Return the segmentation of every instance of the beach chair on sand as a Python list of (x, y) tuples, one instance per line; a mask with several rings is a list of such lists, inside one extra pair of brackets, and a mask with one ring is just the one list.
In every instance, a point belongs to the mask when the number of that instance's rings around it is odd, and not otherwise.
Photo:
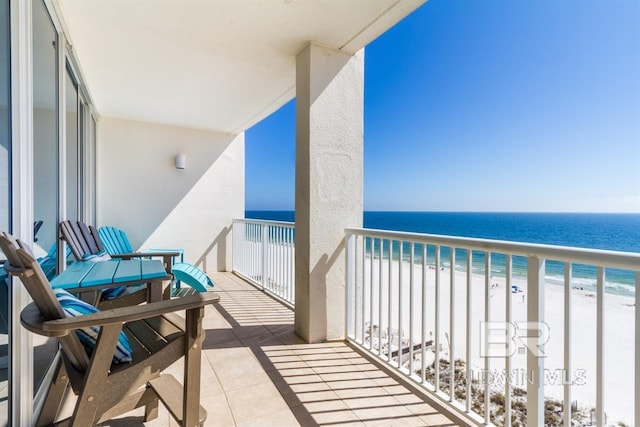
[[(189, 263), (180, 262), (180, 263), (172, 263), (171, 270), (177, 282), (183, 282), (199, 292), (206, 292), (209, 288), (214, 286), (214, 284), (204, 271)], [(107, 252), (112, 256), (121, 254), (132, 253), (133, 249), (126, 234), (123, 230), (109, 226), (102, 226), (98, 231), (103, 244)], [(149, 254), (168, 253), (182, 253), (182, 249), (156, 249), (149, 252), (140, 252), (141, 255)]]
[[(181, 426), (204, 425), (207, 413), (200, 405), (200, 376), (202, 337), (202, 321), (205, 305), (218, 302), (219, 297), (211, 292), (136, 306), (100, 311), (65, 292), (53, 290), (28, 246), (3, 232), (0, 236), (0, 247), (8, 259), (4, 266), (7, 273), (20, 279), (33, 300), (21, 313), (21, 324), (32, 333), (57, 338), (61, 348), (60, 356), (54, 366), (54, 378), (49, 387), (35, 426), (53, 425), (92, 426), (141, 407), (145, 407), (145, 421), (157, 418), (159, 401), (163, 403)], [(72, 417), (60, 421), (59, 410), (69, 384), (77, 397)], [(184, 356), (184, 384), (163, 371)], [(175, 312), (186, 310), (185, 318)]]

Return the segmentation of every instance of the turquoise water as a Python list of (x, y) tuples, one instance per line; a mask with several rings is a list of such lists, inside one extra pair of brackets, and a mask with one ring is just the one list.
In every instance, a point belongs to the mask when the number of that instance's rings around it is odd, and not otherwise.
[[(507, 213), (415, 212), (364, 212), (364, 227), (367, 228), (511, 241), (640, 253), (640, 214)], [(607, 292), (630, 296), (635, 294), (635, 274), (631, 271), (607, 269), (605, 273)], [(595, 290), (595, 267), (574, 264), (572, 286), (582, 287), (586, 290)], [(246, 211), (246, 218), (294, 221), (294, 211)], [(546, 265), (547, 280), (551, 283), (562, 284), (564, 272), (563, 263), (548, 261)], [(526, 273), (526, 259), (522, 257), (513, 257), (514, 280), (524, 280)], [(492, 275), (500, 276), (505, 274), (505, 256), (492, 254)], [(484, 254), (473, 252), (473, 270), (479, 272), (484, 270)], [(465, 270), (466, 251), (456, 250), (456, 269)], [(449, 267), (449, 248), (441, 248), (441, 266)], [(435, 262), (435, 247), (427, 247), (427, 263), (432, 266)], [(415, 247), (414, 252), (416, 262), (421, 262), (422, 247)], [(404, 258), (408, 259), (409, 245), (403, 247)], [(398, 254), (398, 244), (391, 251), (395, 259)], [(388, 247), (384, 245), (384, 255), (388, 257)], [(378, 252), (377, 241), (373, 248)]]

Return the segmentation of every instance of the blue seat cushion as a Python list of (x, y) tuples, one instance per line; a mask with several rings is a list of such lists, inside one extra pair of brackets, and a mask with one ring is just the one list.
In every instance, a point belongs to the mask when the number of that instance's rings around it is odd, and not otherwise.
[[(55, 296), (59, 302), (65, 314), (69, 317), (75, 317), (100, 312), (97, 308), (77, 298), (64, 290), (55, 290)], [(75, 330), (75, 332), (89, 355), (93, 352), (101, 327), (93, 326)], [(125, 334), (121, 331), (113, 358), (113, 363), (131, 362), (133, 353), (128, 339)]]
[[(111, 300), (124, 295), (127, 290), (127, 287), (123, 286), (119, 286), (121, 287), (108, 288), (103, 290), (102, 293), (102, 300)], [(139, 286), (138, 289), (140, 288)]]

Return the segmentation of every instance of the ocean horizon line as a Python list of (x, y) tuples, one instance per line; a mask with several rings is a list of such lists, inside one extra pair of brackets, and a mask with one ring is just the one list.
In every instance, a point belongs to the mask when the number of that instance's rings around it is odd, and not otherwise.
[[(523, 243), (635, 253), (640, 253), (640, 214), (624, 214), (590, 213), (514, 212), (504, 213), (492, 212), (390, 211), (363, 211), (363, 225), (366, 229), (438, 235)], [(607, 270), (607, 280), (613, 283), (624, 285), (628, 294), (635, 291), (635, 275), (632, 271), (612, 269)], [(267, 211), (247, 210), (247, 217), (253, 217), (257, 219), (281, 221), (295, 221), (295, 211)], [(595, 269), (583, 267), (576, 264), (573, 271), (576, 278), (591, 280), (595, 279)], [(552, 276), (563, 276), (563, 264), (548, 260), (546, 272)], [(526, 260), (514, 257), (514, 271), (518, 273), (524, 272), (526, 268)], [(492, 268), (504, 270), (504, 259), (496, 253), (492, 260)], [(398, 245), (394, 244), (391, 257), (398, 258)], [(428, 259), (433, 260), (433, 248), (428, 245)], [(409, 247), (403, 242), (403, 258), (409, 251)], [(442, 256), (446, 257), (449, 249), (443, 248)], [(473, 264), (480, 262), (484, 258), (476, 257)], [(385, 246), (385, 257), (389, 256), (389, 248)], [(478, 264), (473, 267), (482, 267)]]
[[(452, 210), (363, 210), (363, 213), (369, 212), (374, 213), (452, 213), (459, 214), (463, 213), (474, 214), (538, 214), (567, 215), (591, 215), (640, 215), (640, 212), (613, 212), (601, 211), (595, 212), (573, 211), (498, 211)], [(295, 209), (245, 209), (245, 212), (295, 212)]]

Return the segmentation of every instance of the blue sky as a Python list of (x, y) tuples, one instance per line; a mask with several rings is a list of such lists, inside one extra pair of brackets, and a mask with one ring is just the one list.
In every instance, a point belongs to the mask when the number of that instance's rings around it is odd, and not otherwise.
[[(364, 210), (415, 211), (535, 211), (558, 212), (640, 212), (640, 0), (431, 0), (368, 46), (365, 55)], [(293, 210), (294, 204), (295, 158), (295, 100), (246, 132), (246, 208), (250, 210)]]

